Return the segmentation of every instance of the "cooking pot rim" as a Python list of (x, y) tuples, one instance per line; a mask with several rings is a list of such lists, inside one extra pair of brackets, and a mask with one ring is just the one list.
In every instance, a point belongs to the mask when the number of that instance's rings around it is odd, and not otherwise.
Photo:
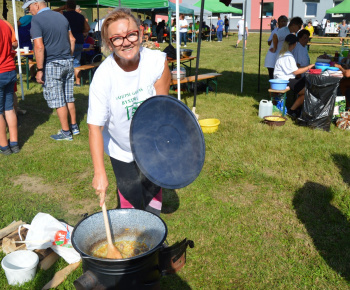
[[(122, 259), (108, 259), (98, 258), (88, 254), (84, 252), (77, 246), (74, 238), (75, 230), (79, 225), (87, 219), (93, 216), (98, 214), (102, 214), (102, 210), (101, 212), (97, 212), (85, 217), (78, 222), (75, 226), (72, 233), (71, 241), (74, 248), (80, 255), (82, 259), (88, 259), (105, 262), (109, 263), (109, 262), (113, 263), (118, 262), (124, 262), (132, 260), (135, 260), (149, 255), (161, 248), (167, 236), (168, 231), (166, 223), (164, 222), (162, 218), (151, 212), (146, 212), (155, 216), (160, 219), (164, 226), (165, 232), (163, 237), (161, 241), (154, 247), (150, 250), (142, 254), (133, 257)], [(135, 209), (113, 209), (108, 211), (122, 210), (125, 211), (141, 211), (143, 210)]]

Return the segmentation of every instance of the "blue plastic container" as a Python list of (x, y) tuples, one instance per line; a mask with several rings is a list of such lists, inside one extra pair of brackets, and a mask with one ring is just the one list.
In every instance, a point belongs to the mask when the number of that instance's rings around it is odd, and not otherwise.
[(336, 67), (328, 67), (327, 70), (334, 71), (339, 71), (340, 69)]
[(322, 72), (329, 68), (331, 66), (329, 65), (331, 64), (327, 63), (316, 62), (315, 64), (315, 68), (317, 69), (321, 69), (322, 71)]
[(271, 89), (276, 90), (285, 90), (289, 82), (288, 80), (276, 79), (272, 79), (270, 80), (269, 80), (271, 87)]

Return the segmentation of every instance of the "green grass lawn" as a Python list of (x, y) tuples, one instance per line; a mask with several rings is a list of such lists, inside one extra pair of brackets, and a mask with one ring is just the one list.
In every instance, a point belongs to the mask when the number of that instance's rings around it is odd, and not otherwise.
[[(272, 128), (262, 123), (258, 116), (259, 100), (268, 98), (268, 83), (267, 70), (263, 66), (264, 58), (267, 51), (267, 34), (263, 34), (260, 93), (258, 90), (258, 72), (259, 34), (251, 32), (245, 53), (244, 78), (244, 90), (241, 94), (242, 47), (235, 49), (236, 37), (224, 38), (222, 43), (212, 42), (202, 42), (199, 73), (218, 72), (224, 74), (219, 79), (218, 94), (198, 92), (196, 111), (201, 118), (219, 118), (221, 123), (217, 133), (205, 135), (206, 147), (206, 159), (202, 172), (192, 184), (179, 190), (165, 190), (162, 217), (168, 227), (168, 242), (172, 244), (186, 237), (195, 242), (195, 248), (188, 250), (186, 266), (176, 275), (164, 277), (162, 281), (162, 289), (310, 289), (350, 289), (350, 208), (349, 185), (350, 181), (349, 132), (341, 131), (332, 125), (329, 133), (297, 126), (289, 119), (283, 127)], [(89, 152), (86, 116), (88, 97), (88, 86), (75, 89), (76, 104), (81, 133), (73, 142), (55, 142), (48, 137), (59, 129), (59, 121), (55, 112), (47, 108), (40, 86), (30, 82), (30, 90), (25, 90), (25, 101), (19, 100), (19, 106), (28, 112), (20, 118), (19, 138), (22, 149), (20, 154), (9, 156), (0, 156), (1, 195), (0, 212), (0, 229), (15, 220), (23, 220), (29, 223), (38, 212), (45, 212), (74, 226), (81, 218), (82, 214), (100, 211), (98, 199), (91, 185), (93, 170)], [(21, 289), (39, 289), (52, 278), (54, 272), (67, 265), (61, 258), (49, 271), (39, 271), (34, 281), (28, 283)], [(115, 179), (111, 167), (106, 157), (107, 170), (110, 182), (107, 208), (117, 207)], [(333, 54), (338, 48), (311, 46), (310, 57), (312, 62), (325, 51)], [(57, 289), (74, 289), (73, 281), (83, 273), (81, 267)], [(4, 272), (0, 269), (0, 289), (16, 289), (8, 286)], [(192, 110), (193, 98), (192, 93), (183, 93), (183, 100)], [(188, 44), (188, 48), (193, 49), (196, 56), (196, 44)], [(288, 94), (288, 102), (291, 102), (292, 94)]]

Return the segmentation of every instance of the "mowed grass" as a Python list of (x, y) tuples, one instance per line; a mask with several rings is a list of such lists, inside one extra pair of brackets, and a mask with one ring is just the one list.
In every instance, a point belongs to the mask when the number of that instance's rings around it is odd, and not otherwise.
[[(200, 55), (199, 73), (218, 72), (224, 74), (219, 79), (218, 94), (198, 92), (196, 110), (201, 118), (219, 118), (221, 123), (217, 133), (205, 135), (206, 149), (206, 159), (202, 172), (194, 182), (185, 188), (174, 190), (165, 190), (162, 216), (168, 227), (168, 242), (172, 244), (186, 237), (195, 242), (195, 248), (188, 250), (186, 266), (177, 274), (162, 278), (162, 289), (349, 289), (350, 271), (350, 209), (349, 186), (350, 179), (349, 132), (338, 130), (333, 124), (329, 133), (297, 126), (289, 119), (283, 127), (272, 128), (262, 124), (258, 116), (259, 100), (268, 98), (268, 84), (267, 71), (263, 66), (264, 58), (268, 48), (267, 43), (268, 34), (263, 34), (260, 91), (258, 87), (259, 34), (251, 33), (248, 40), (248, 48), (245, 52), (244, 77), (244, 88), (241, 94), (242, 43), (235, 50), (236, 35), (220, 42), (203, 42)], [(19, 106), (27, 111), (26, 115), (20, 117), (19, 137), (22, 150), (20, 154), (7, 157), (0, 156), (1, 195), (0, 212), (0, 228), (4, 227), (12, 221), (21, 219), (29, 223), (38, 212), (45, 212), (74, 226), (81, 218), (81, 214), (99, 212), (98, 199), (91, 186), (93, 170), (89, 152), (86, 118), (88, 95), (88, 86), (75, 89), (77, 113), (82, 134), (74, 138), (74, 142), (55, 142), (48, 137), (59, 129), (59, 123), (56, 113), (47, 108), (40, 86), (31, 82), (29, 91), (25, 90), (25, 100), (19, 102)], [(61, 258), (50, 271), (39, 271), (34, 281), (28, 283), (21, 289), (39, 289), (52, 278), (54, 272), (67, 265)], [(116, 186), (112, 169), (106, 156), (106, 166), (110, 183), (107, 206), (114, 209), (117, 205), (115, 194)], [(333, 54), (338, 48), (310, 47), (310, 57), (312, 62), (325, 51)], [(57, 289), (74, 289), (73, 281), (83, 273), (81, 267)], [(183, 101), (192, 109), (193, 93), (182, 93)], [(0, 289), (13, 289), (7, 285), (3, 269), (0, 273)], [(197, 44), (189, 43), (188, 47), (196, 56)], [(288, 103), (292, 102), (292, 94), (288, 94)]]

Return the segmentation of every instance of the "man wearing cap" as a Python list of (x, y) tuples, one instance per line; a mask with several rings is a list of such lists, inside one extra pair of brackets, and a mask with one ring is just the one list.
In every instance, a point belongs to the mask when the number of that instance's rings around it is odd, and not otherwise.
[[(75, 40), (70, 30), (68, 20), (61, 14), (53, 11), (48, 8), (43, 0), (27, 0), (21, 8), (27, 9), (33, 15), (31, 23), (31, 35), (34, 42), (34, 52), (36, 57), (37, 67), (36, 79), (38, 83), (42, 84), (44, 97), (50, 108), (56, 109), (61, 125), (61, 130), (56, 134), (50, 137), (55, 140), (73, 140), (72, 135), (76, 135), (80, 133), (76, 120), (76, 114), (73, 93), (74, 77), (73, 60), (72, 56), (75, 44)], [(68, 122), (68, 114), (71, 122), (71, 128)]]

